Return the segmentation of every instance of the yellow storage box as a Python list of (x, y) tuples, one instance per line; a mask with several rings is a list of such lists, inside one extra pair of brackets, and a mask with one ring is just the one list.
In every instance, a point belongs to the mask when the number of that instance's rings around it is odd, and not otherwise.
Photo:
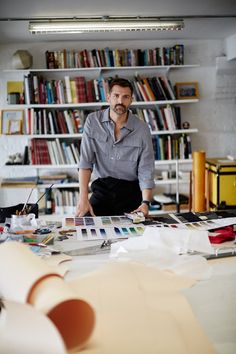
[(209, 195), (209, 205), (211, 209), (217, 209), (236, 208), (236, 161), (232, 161), (226, 158), (211, 158), (206, 160), (206, 167), (208, 179)]

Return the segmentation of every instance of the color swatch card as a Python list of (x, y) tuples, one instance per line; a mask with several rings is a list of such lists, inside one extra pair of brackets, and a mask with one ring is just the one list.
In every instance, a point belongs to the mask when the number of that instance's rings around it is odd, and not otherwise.
[(202, 220), (198, 217), (194, 216), (192, 218), (190, 214), (189, 220), (185, 218), (180, 214), (166, 214), (165, 217), (159, 218), (162, 221), (156, 220), (155, 220), (148, 225), (150, 226), (159, 227), (184, 229), (204, 231), (212, 230), (224, 227), (230, 225), (235, 225), (236, 223), (236, 217), (231, 217), (214, 219)]
[(132, 220), (125, 216), (103, 216), (99, 217), (66, 217), (64, 220), (64, 226), (71, 227), (76, 227), (77, 240), (100, 240), (112, 239), (127, 238), (135, 236), (140, 236), (144, 233), (144, 228), (143, 224), (133, 224)]
[(119, 239), (127, 238), (135, 236), (140, 236), (143, 234), (144, 230), (144, 226), (130, 225), (132, 226), (124, 225), (119, 225), (121, 226), (101, 227), (76, 227), (77, 235), (77, 240), (95, 240), (100, 239), (104, 240), (109, 239)]
[(133, 225), (132, 221), (128, 218), (125, 216), (103, 216), (99, 217), (66, 217), (64, 220), (64, 226), (68, 226), (71, 227), (75, 226), (82, 227), (112, 227), (122, 225)]

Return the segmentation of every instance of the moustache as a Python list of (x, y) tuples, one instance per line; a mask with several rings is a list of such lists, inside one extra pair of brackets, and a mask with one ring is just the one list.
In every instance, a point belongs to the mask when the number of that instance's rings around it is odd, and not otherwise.
[(126, 108), (127, 107), (122, 104), (117, 104), (116, 103), (115, 108), (119, 107), (123, 107), (125, 110)]

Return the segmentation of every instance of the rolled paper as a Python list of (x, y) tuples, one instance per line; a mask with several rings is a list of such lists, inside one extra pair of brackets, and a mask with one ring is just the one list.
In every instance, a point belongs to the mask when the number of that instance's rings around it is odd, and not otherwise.
[(7, 299), (13, 301), (25, 303), (27, 302), (31, 292), (35, 285), (43, 279), (49, 276), (55, 276), (60, 277), (59, 273), (49, 266), (37, 256), (30, 251), (27, 246), (19, 242), (5, 242), (0, 245), (0, 287), (2, 296)]
[(79, 299), (77, 295), (68, 284), (58, 277), (53, 276), (46, 279), (35, 287), (29, 299), (29, 303), (33, 305), (38, 310), (46, 314), (50, 318), (61, 334), (66, 346), (68, 350), (78, 350), (84, 347), (90, 336), (94, 328), (95, 321), (95, 317), (93, 309), (86, 301)]
[(194, 151), (193, 154), (193, 211), (196, 212), (202, 212), (206, 210), (205, 201), (205, 152), (203, 151)]
[(82, 348), (86, 343), (93, 331), (95, 322), (95, 315), (91, 306), (85, 301), (79, 298), (67, 283), (49, 266), (41, 259), (30, 251), (27, 246), (17, 242), (6, 242), (0, 246), (0, 284), (1, 294), (5, 299), (23, 303), (28, 303), (46, 315), (54, 323), (62, 337), (66, 346), (67, 350), (73, 351)]
[(67, 352), (64, 342), (59, 332), (53, 323), (43, 314), (36, 310), (31, 305), (4, 300), (4, 307), (1, 311), (0, 316), (0, 352), (6, 354), (30, 354), (34, 353), (43, 354), (53, 353), (62, 354), (66, 354)]

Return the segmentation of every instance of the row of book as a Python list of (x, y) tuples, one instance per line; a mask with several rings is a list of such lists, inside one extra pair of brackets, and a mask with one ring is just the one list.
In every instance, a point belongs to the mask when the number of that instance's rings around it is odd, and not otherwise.
[[(75, 164), (79, 163), (80, 147), (79, 142), (71, 142), (59, 141), (59, 138), (50, 140), (33, 138), (35, 139), (31, 139), (29, 150), (29, 163), (33, 165), (46, 165), (50, 164), (54, 165)], [(166, 136), (155, 136), (152, 138), (154, 151), (156, 160), (188, 159), (192, 159), (192, 149), (190, 136), (187, 133), (175, 136), (168, 135)]]
[(181, 129), (182, 125), (181, 120), (181, 111), (180, 106), (172, 106), (168, 105), (166, 106), (155, 106), (155, 109), (143, 109), (137, 108), (132, 110), (139, 118), (147, 123), (149, 127), (151, 132), (167, 130), (171, 131)]
[(173, 136), (169, 135), (165, 136), (154, 136), (152, 140), (155, 157), (156, 160), (161, 160), (184, 159), (191, 159), (192, 157), (192, 148), (190, 135), (184, 134), (179, 135), (181, 136)]
[[(106, 102), (109, 91), (109, 83), (112, 79), (112, 77), (105, 79), (102, 77), (95, 79), (87, 80), (82, 76), (75, 77), (73, 78), (66, 75), (63, 80), (49, 80), (37, 75), (31, 73), (24, 77), (24, 88), (25, 104), (54, 104), (100, 102)], [(169, 79), (165, 76), (159, 76), (147, 77), (135, 76), (130, 79), (134, 92), (133, 97), (134, 101), (147, 101), (170, 100), (175, 100), (176, 96), (175, 91)]]
[(44, 205), (42, 204), (40, 207), (45, 214), (55, 214), (59, 215), (68, 214), (72, 215), (75, 214), (76, 210), (76, 206), (78, 202), (79, 195), (79, 191), (74, 189), (68, 188), (64, 188), (66, 189), (46, 189), (46, 190)]
[[(29, 108), (24, 111), (21, 134), (26, 135), (35, 135), (74, 134), (82, 134), (85, 122), (88, 115), (91, 111), (90, 110), (74, 109), (61, 110), (59, 109), (41, 109)], [(172, 105), (160, 106), (156, 105), (155, 108), (150, 108), (146, 109), (140, 108), (131, 108), (131, 111), (138, 116), (138, 118), (146, 122), (152, 132), (158, 131), (169, 130), (171, 131), (181, 129), (182, 125), (181, 120), (181, 110), (180, 106), (170, 106)]]
[(53, 212), (55, 212), (55, 214), (60, 215), (66, 214), (75, 215), (76, 210), (76, 206), (78, 202), (79, 196), (79, 191), (75, 190), (67, 189), (53, 189), (53, 197), (54, 201), (53, 206), (54, 204)]
[(50, 134), (73, 134), (82, 133), (84, 125), (86, 118), (90, 111), (73, 109), (64, 110), (42, 109), (34, 109), (33, 108), (25, 110), (25, 118), (23, 126), (23, 134), (35, 134), (39, 135)]
[(179, 65), (184, 65), (184, 45), (180, 44), (177, 44), (171, 47), (158, 47), (151, 49), (117, 49), (119, 48), (112, 49), (107, 47), (103, 49), (94, 49), (90, 50), (86, 49), (80, 50), (67, 50), (65, 49), (57, 51), (45, 51), (46, 65), (47, 69), (76, 68), (101, 67), (144, 66)]
[(30, 146), (28, 148), (28, 163), (34, 165), (54, 165), (75, 164), (79, 163), (80, 147), (80, 142), (78, 141), (75, 142), (61, 141), (58, 139), (54, 139), (50, 140), (33, 138), (30, 142)]

